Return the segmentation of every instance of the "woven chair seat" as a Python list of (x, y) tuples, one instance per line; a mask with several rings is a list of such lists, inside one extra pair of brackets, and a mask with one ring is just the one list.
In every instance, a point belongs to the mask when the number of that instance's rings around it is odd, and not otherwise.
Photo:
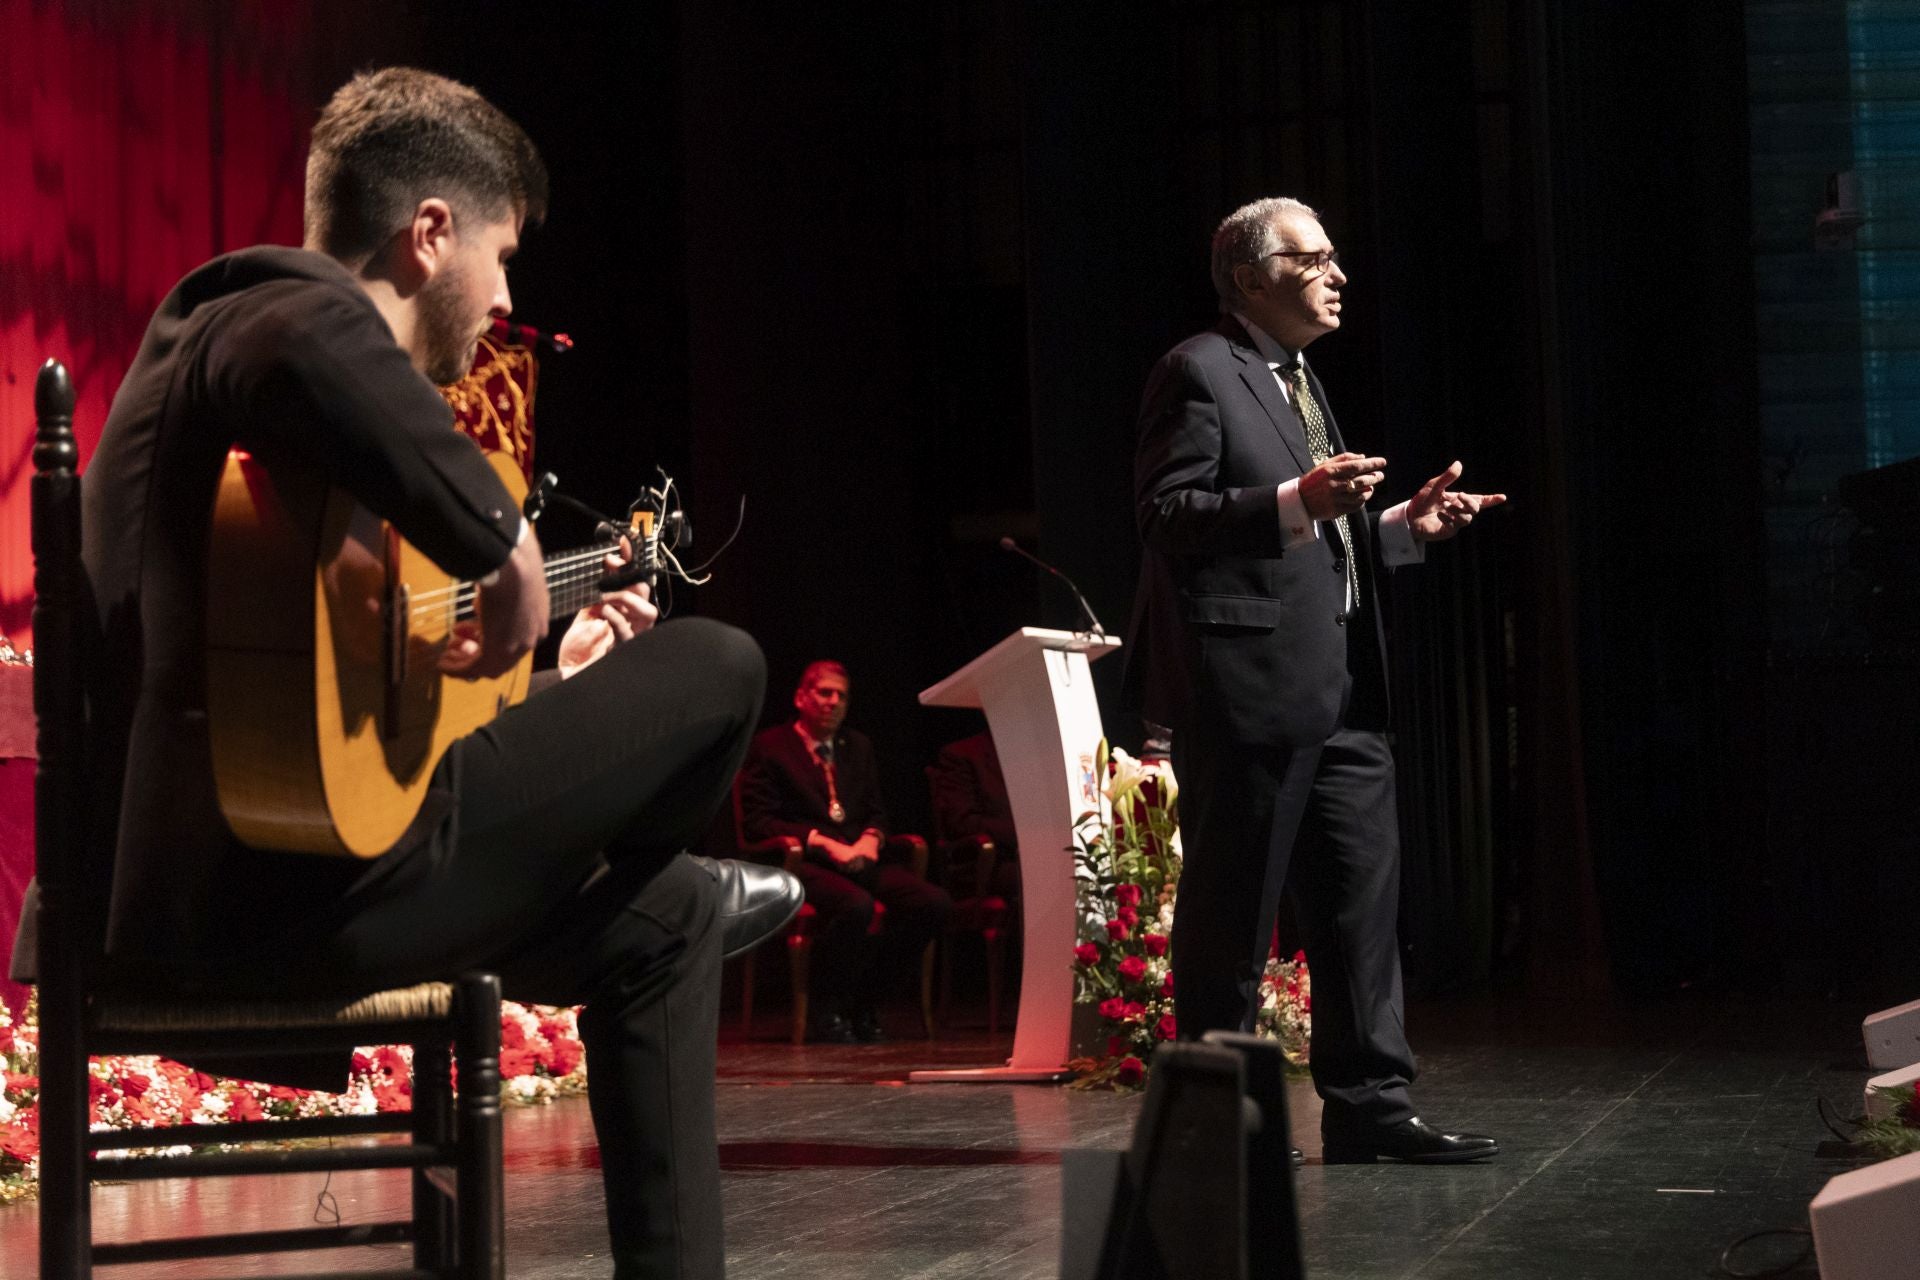
[(121, 1033), (173, 1032), (249, 1028), (306, 1028), (443, 1019), (449, 1015), (455, 991), (450, 983), (430, 982), (378, 992), (353, 999), (321, 998), (296, 1000), (244, 999), (176, 1001), (164, 998), (142, 999), (116, 997), (94, 1001), (90, 1010), (90, 1024), (97, 1030)]

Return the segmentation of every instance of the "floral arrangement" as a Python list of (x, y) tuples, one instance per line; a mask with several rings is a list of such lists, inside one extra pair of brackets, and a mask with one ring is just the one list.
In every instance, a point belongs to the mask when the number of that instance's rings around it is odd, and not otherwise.
[(1852, 1140), (1880, 1159), (1888, 1159), (1920, 1151), (1920, 1082), (1911, 1085), (1875, 1088), (1875, 1092), (1886, 1105), (1880, 1118), (1864, 1120)]
[[(94, 1058), (89, 1061), (91, 1123), (94, 1130), (216, 1125), (225, 1122), (403, 1111), (411, 1108), (411, 1050), (401, 1045), (356, 1049), (345, 1090), (332, 1093), (214, 1077), (169, 1060), (151, 1056)], [(534, 1104), (585, 1091), (586, 1075), (575, 1010), (531, 1006), (503, 1003), (500, 1067), (504, 1100)], [(38, 1111), (38, 1034), (32, 1003), (18, 1026), (0, 1004), (0, 1205), (32, 1195), (36, 1189), (39, 1152)], [(186, 1155), (194, 1149), (156, 1135), (155, 1152)]]
[[(1094, 777), (1104, 777), (1103, 804), (1080, 816), (1074, 828), (1078, 929), (1074, 958), (1076, 1004), (1097, 1011), (1105, 1048), (1071, 1059), (1075, 1089), (1142, 1087), (1155, 1046), (1176, 1037), (1170, 937), (1181, 865), (1176, 782), (1165, 763), (1138, 761), (1102, 741), (1094, 757)], [(1303, 954), (1289, 961), (1270, 960), (1262, 985), (1257, 1030), (1280, 1039), (1291, 1062), (1305, 1064), (1310, 1036), (1310, 988)]]

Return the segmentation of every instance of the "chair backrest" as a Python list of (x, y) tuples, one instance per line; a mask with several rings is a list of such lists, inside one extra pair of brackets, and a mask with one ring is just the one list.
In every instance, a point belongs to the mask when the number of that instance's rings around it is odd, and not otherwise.
[(35, 869), (38, 897), (38, 947), (44, 979), (49, 957), (63, 966), (98, 955), (104, 903), (96, 885), (90, 883), (86, 657), (95, 620), (81, 556), (81, 480), (72, 421), (76, 394), (66, 368), (57, 360), (48, 359), (39, 372), (35, 385), (36, 435), (30, 497), (34, 562), (34, 698), (37, 727)]

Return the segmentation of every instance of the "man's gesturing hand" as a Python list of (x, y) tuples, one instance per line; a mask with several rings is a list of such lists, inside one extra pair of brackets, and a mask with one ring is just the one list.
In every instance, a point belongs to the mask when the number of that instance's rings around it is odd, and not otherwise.
[(1450, 487), (1463, 473), (1463, 463), (1456, 461), (1445, 471), (1429, 480), (1408, 503), (1407, 513), (1409, 530), (1418, 541), (1447, 540), (1467, 526), (1480, 511), (1505, 504), (1505, 494), (1473, 494), (1452, 492)]
[(1383, 480), (1386, 458), (1370, 457), (1348, 452), (1339, 454), (1318, 465), (1301, 478), (1298, 493), (1308, 515), (1316, 521), (1332, 519), (1359, 511), (1371, 497), (1374, 489)]
[(478, 588), (478, 623), (460, 622), (439, 661), (441, 671), (468, 679), (496, 677), (508, 671), (547, 635), (550, 607), (540, 544), (529, 527), (503, 566)]

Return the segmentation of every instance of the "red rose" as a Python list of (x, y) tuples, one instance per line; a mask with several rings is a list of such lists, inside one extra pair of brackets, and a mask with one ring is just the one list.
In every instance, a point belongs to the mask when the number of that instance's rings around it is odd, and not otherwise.
[(579, 1065), (583, 1056), (583, 1047), (579, 1041), (571, 1038), (562, 1038), (554, 1042), (552, 1069), (556, 1078), (563, 1078), (572, 1074)]
[(1114, 1077), (1116, 1083), (1126, 1087), (1138, 1086), (1143, 1080), (1145, 1073), (1144, 1065), (1138, 1058), (1130, 1056), (1122, 1060), (1117, 1066)]
[(1162, 1016), (1155, 1028), (1155, 1038), (1161, 1040), (1172, 1040), (1176, 1038), (1177, 1032), (1175, 1015), (1170, 1014)]
[(1122, 906), (1115, 917), (1131, 928), (1138, 924), (1139, 918), (1138, 912), (1132, 906)]
[(18, 1111), (11, 1124), (0, 1131), (0, 1152), (23, 1162), (31, 1161), (37, 1158), (40, 1151), (37, 1108), (36, 1104)]
[(268, 1099), (278, 1101), (298, 1101), (302, 1096), (302, 1091), (288, 1086), (273, 1085), (268, 1087)]
[(0, 1025), (0, 1053), (12, 1048), (15, 1042), (15, 1032), (10, 1023), (6, 1025)]
[(1293, 959), (1296, 964), (1304, 965), (1306, 962), (1306, 956), (1304, 950), (1297, 950)]
[(1145, 976), (1147, 968), (1146, 961), (1140, 956), (1128, 956), (1119, 963), (1118, 970), (1120, 977), (1129, 982), (1137, 982)]
[(502, 1018), (501, 1041), (503, 1048), (520, 1048), (526, 1044), (526, 1036), (524, 1028), (516, 1018)]
[(1149, 933), (1142, 936), (1142, 941), (1148, 953), (1156, 957), (1164, 956), (1167, 952), (1169, 944), (1169, 936)]
[(1143, 1017), (1145, 1013), (1145, 1005), (1138, 1001), (1126, 1001), (1125, 1006), (1125, 1017), (1129, 1019), (1138, 1019)]
[(1116, 886), (1115, 891), (1116, 902), (1123, 907), (1137, 907), (1143, 899), (1144, 894), (1141, 886), (1131, 883), (1123, 883)]
[(1166, 997), (1171, 998), (1175, 995), (1173, 974), (1170, 970), (1162, 983), (1161, 994)]
[(539, 1024), (540, 1034), (549, 1041), (556, 1042), (567, 1039), (573, 1038), (560, 1020), (551, 1018), (542, 1018)]
[(501, 1080), (509, 1080), (533, 1074), (538, 1063), (532, 1052), (524, 1048), (502, 1049), (498, 1063)]
[(151, 1081), (149, 1077), (137, 1074), (130, 1074), (119, 1077), (117, 1084), (122, 1093), (131, 1098), (139, 1098), (145, 1095), (151, 1086)]
[(372, 1058), (357, 1050), (352, 1054), (351, 1063), (351, 1072), (356, 1075), (368, 1074), (372, 1072), (374, 1064)]
[(1097, 963), (1099, 958), (1099, 949), (1094, 943), (1081, 943), (1074, 948), (1074, 955), (1076, 963), (1083, 967), (1089, 967)]
[(1127, 1003), (1119, 997), (1114, 997), (1102, 1002), (1099, 1006), (1099, 1013), (1105, 1019), (1117, 1021), (1124, 1019), (1126, 1015)]
[(1130, 1043), (1127, 1037), (1115, 1035), (1109, 1037), (1107, 1045), (1107, 1053), (1109, 1057), (1120, 1057), (1125, 1055), (1130, 1047)]
[(209, 1092), (216, 1086), (216, 1079), (206, 1072), (194, 1071), (190, 1077), (190, 1082), (195, 1090), (201, 1093)]
[(247, 1090), (235, 1088), (227, 1094), (227, 1119), (231, 1121), (259, 1120), (264, 1118), (264, 1113), (258, 1101)]
[(1129, 927), (1123, 920), (1115, 919), (1107, 922), (1106, 928), (1110, 938), (1116, 941), (1125, 940), (1129, 935)]

